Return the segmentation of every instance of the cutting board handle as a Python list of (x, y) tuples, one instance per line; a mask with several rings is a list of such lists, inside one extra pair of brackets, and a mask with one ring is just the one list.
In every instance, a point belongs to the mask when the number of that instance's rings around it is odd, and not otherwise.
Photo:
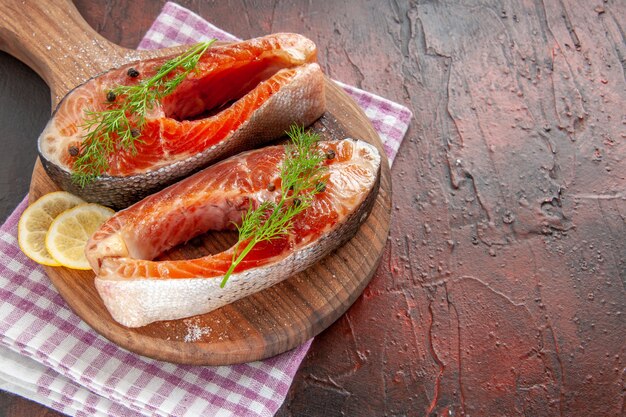
[(70, 0), (39, 0), (33, 1), (11, 0), (0, 0), (0, 48), (22, 61), (40, 75), (49, 86), (51, 90), (53, 104), (58, 102), (69, 90), (93, 76), (112, 67), (128, 50), (112, 43), (100, 36), (83, 18)]

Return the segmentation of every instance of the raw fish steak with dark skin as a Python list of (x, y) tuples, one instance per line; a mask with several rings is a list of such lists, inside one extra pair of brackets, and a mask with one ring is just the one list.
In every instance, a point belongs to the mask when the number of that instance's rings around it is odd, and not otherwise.
[[(111, 134), (112, 144), (102, 162), (107, 168), (92, 180), (82, 184), (76, 182), (77, 160), (86, 154), (85, 140), (90, 128), (86, 122), (87, 115), (114, 109), (125, 97), (112, 94), (118, 86), (132, 86), (155, 77), (172, 58), (161, 58), (138, 62), (106, 72), (77, 87), (62, 100), (39, 139), (39, 154), (45, 170), (58, 186), (85, 199), (118, 209), (124, 207), (210, 164), (245, 150), (252, 149), (280, 136), (293, 124), (307, 126), (321, 116), (325, 109), (324, 76), (316, 61), (316, 45), (310, 40), (298, 34), (281, 33), (223, 46), (211, 46), (203, 52), (195, 66), (174, 89), (149, 106), (140, 129), (130, 129), (134, 145), (125, 148), (115, 141), (119, 135)], [(174, 77), (183, 70), (176, 69), (167, 77)]]

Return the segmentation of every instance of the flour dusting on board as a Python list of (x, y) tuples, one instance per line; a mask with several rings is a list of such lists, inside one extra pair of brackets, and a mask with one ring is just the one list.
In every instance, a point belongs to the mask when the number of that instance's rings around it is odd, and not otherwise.
[(197, 320), (185, 320), (184, 322), (187, 328), (186, 334), (184, 338), (184, 342), (195, 342), (201, 339), (205, 335), (211, 334), (212, 329), (209, 327), (200, 327)]

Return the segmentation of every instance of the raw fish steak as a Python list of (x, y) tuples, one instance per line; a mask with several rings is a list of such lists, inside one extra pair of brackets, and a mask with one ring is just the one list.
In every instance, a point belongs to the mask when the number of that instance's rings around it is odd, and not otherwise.
[(239, 154), (203, 170), (119, 212), (94, 233), (86, 247), (86, 255), (96, 275), (95, 285), (107, 308), (115, 320), (128, 327), (139, 327), (155, 321), (175, 319), (206, 313), (275, 284), (309, 267), (351, 238), (369, 214), (376, 198), (380, 180), (381, 156), (375, 147), (361, 140), (320, 141), (317, 146), (326, 156), (325, 187), (314, 196), (310, 206), (294, 217), (288, 233), (272, 240), (258, 243), (238, 265), (223, 288), (219, 286), (233, 259), (234, 246), (220, 253), (196, 259), (153, 261), (161, 254), (171, 248), (207, 231), (233, 229), (232, 224), (241, 221), (244, 212), (267, 201), (275, 201), (279, 196), (281, 168), (285, 155), (285, 146), (272, 146)]
[(99, 112), (113, 107), (120, 98), (109, 96), (111, 90), (120, 85), (134, 85), (153, 76), (171, 57), (142, 61), (111, 70), (77, 87), (62, 100), (40, 137), (38, 143), (40, 158), (47, 173), (60, 187), (84, 199), (120, 209), (212, 163), (245, 150), (252, 149), (282, 135), (293, 124), (308, 126), (325, 111), (324, 77), (316, 61), (316, 45), (302, 35), (281, 33), (223, 46), (211, 46), (200, 58), (195, 68), (172, 92), (158, 100), (149, 110), (141, 129), (133, 133), (139, 136), (134, 149), (125, 149), (117, 145), (107, 157), (108, 169), (87, 185), (81, 186), (72, 179), (73, 166), (81, 152), (84, 139), (89, 129), (85, 122), (86, 111)]

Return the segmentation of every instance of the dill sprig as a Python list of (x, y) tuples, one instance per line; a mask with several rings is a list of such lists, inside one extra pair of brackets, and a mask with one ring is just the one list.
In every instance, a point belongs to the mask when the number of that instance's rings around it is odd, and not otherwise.
[[(83, 127), (86, 132), (83, 138), (79, 154), (73, 165), (72, 180), (82, 187), (86, 186), (109, 168), (108, 157), (117, 150), (130, 151), (133, 155), (137, 154), (136, 144), (141, 142), (141, 130), (145, 123), (148, 112), (153, 109), (156, 101), (172, 93), (180, 84), (196, 67), (200, 58), (204, 53), (216, 40), (212, 39), (195, 45), (182, 54), (164, 63), (153, 76), (133, 85), (120, 85), (113, 88), (106, 93), (108, 97), (112, 97), (105, 110), (97, 111), (86, 108)], [(174, 77), (170, 76), (175, 70), (180, 70)]]
[[(281, 185), (277, 202), (265, 201), (255, 209), (251, 206), (247, 213), (243, 216), (241, 225), (237, 226), (239, 235), (238, 240), (234, 247), (231, 265), (224, 276), (220, 285), (223, 288), (234, 270), (258, 243), (275, 239), (288, 234), (293, 226), (293, 219), (309, 207), (317, 194), (325, 189), (325, 183), (323, 178), (326, 168), (322, 163), (326, 156), (315, 146), (320, 137), (315, 133), (305, 132), (304, 128), (292, 126), (288, 133), (291, 143), (286, 146), (285, 157), (281, 169)], [(238, 253), (239, 246), (247, 241), (246, 246)]]

